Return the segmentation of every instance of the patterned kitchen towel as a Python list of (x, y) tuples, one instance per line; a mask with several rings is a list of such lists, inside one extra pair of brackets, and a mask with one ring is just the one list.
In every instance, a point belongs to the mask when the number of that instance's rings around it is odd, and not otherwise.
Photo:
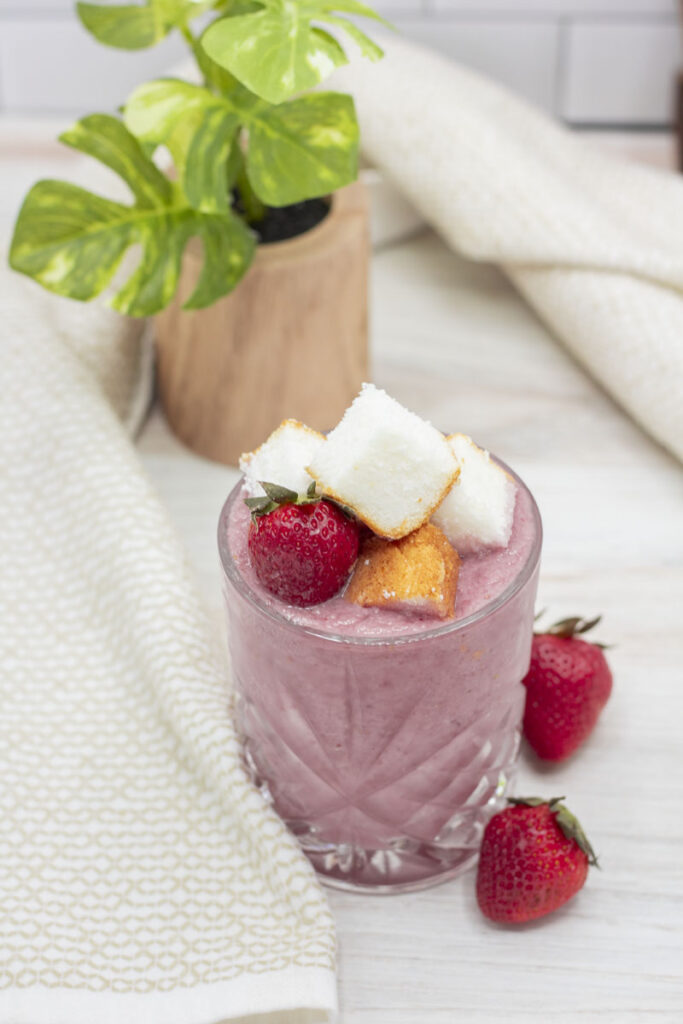
[(0, 1022), (6, 1024), (215, 1024), (268, 1013), (271, 1024), (312, 1024), (333, 1019), (336, 1003), (333, 921), (321, 889), (296, 843), (245, 777), (233, 728), (226, 666), (195, 590), (177, 538), (136, 457), (128, 435), (144, 407), (149, 360), (139, 327), (97, 306), (85, 307), (46, 295), (32, 283), (0, 270), (0, 919)]
[(454, 249), (470, 259), (498, 264), (553, 332), (602, 385), (652, 435), (683, 461), (683, 180), (677, 175), (639, 167), (597, 154), (580, 139), (498, 85), (423, 48), (395, 38), (385, 38), (386, 58), (377, 65), (361, 59), (335, 72), (330, 85), (352, 92), (356, 102), (365, 157), (392, 181)]

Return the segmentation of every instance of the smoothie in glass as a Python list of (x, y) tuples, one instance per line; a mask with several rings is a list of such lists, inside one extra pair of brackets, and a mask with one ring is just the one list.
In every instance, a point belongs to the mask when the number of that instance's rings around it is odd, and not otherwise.
[(456, 874), (475, 859), (484, 825), (501, 804), (516, 760), (525, 692), (521, 682), (528, 668), (541, 545), (541, 522), (534, 499), (521, 480), (505, 467), (516, 487), (512, 532), (506, 545), (461, 556), (454, 616), (445, 622), (426, 615), (351, 604), (342, 593), (321, 604), (301, 609), (281, 601), (262, 587), (251, 565), (247, 544), (249, 517), (241, 482), (231, 493), (221, 513), (218, 533), (234, 680), (247, 762), (255, 780), (327, 881), (340, 887), (385, 892), (420, 888)]

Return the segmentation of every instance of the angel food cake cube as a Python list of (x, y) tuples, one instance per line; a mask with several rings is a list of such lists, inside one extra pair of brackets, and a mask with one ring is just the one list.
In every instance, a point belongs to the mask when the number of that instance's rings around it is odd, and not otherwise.
[(346, 412), (338, 426), (329, 434), (325, 443), (317, 448), (308, 466), (308, 471), (316, 481), (320, 491), (347, 506), (378, 535), (393, 539), (401, 538), (425, 523), (450, 489), (458, 476), (459, 468), (455, 456), (443, 435), (430, 424), (405, 408), (383, 391), (370, 384), (364, 384), (360, 393)]
[(431, 520), (445, 535), (461, 556), (484, 549), (505, 547), (509, 541), (513, 523), (516, 494), (515, 482), (490, 457), (489, 453), (479, 448), (466, 435), (456, 434), (448, 437), (448, 442), (461, 467), (457, 482), (434, 513)]
[(305, 492), (313, 480), (305, 468), (325, 441), (324, 435), (293, 419), (287, 419), (272, 433), (262, 445), (253, 452), (245, 453), (240, 457), (239, 467), (244, 474), (245, 479), (244, 483), (249, 496), (259, 496), (265, 493), (259, 481), (271, 482), (288, 488), (299, 493)]
[(365, 607), (380, 607), (425, 614), (444, 619), (454, 616), (456, 591), (459, 569), (459, 557), (442, 532), (431, 524), (426, 524), (404, 538), (394, 541), (376, 537), (369, 540), (364, 547), (345, 595), (347, 600)]

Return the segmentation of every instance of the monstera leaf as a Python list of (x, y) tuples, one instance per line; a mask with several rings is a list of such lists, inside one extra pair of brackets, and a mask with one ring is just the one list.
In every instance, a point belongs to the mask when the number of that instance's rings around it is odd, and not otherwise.
[(124, 117), (129, 130), (144, 144), (166, 145), (171, 153), (179, 180), (188, 202), (192, 207), (206, 212), (227, 211), (230, 207), (229, 156), (234, 144), (239, 122), (238, 112), (230, 102), (204, 88), (177, 79), (160, 79), (142, 85), (131, 96), (125, 108)]
[(308, 198), (327, 194), (355, 180), (358, 166), (358, 129), (352, 97), (342, 94), (322, 92), (305, 96), (255, 114), (248, 120), (249, 138), (247, 157), (247, 173), (254, 191), (267, 204), (277, 206), (301, 201)]
[(76, 6), (79, 17), (85, 28), (101, 43), (117, 48), (135, 50), (153, 46), (165, 37), (172, 29), (185, 27), (191, 19), (208, 10), (221, 8), (226, 4), (217, 0), (147, 0), (142, 4), (107, 5), (79, 2)]
[(342, 12), (383, 21), (375, 12), (357, 0), (260, 0), (245, 8), (229, 6), (227, 16), (213, 23), (202, 36), (201, 45), (216, 63), (225, 68), (251, 91), (271, 103), (280, 103), (296, 94), (316, 86), (338, 66), (347, 63), (346, 53), (336, 38), (318, 24), (328, 25), (341, 29), (356, 42), (364, 55), (374, 60), (382, 57), (382, 50), (353, 23), (334, 12)]
[(254, 239), (247, 227), (231, 213), (205, 213), (190, 207), (180, 192), (156, 167), (121, 121), (108, 115), (93, 115), (82, 120), (60, 137), (62, 142), (101, 161), (122, 177), (134, 197), (132, 206), (103, 198), (69, 183), (49, 180), (38, 182), (29, 193), (18, 217), (10, 252), (10, 265), (56, 293), (85, 301), (97, 296), (110, 282), (126, 250), (135, 243), (142, 248), (138, 266), (110, 303), (120, 312), (135, 316), (151, 315), (166, 307), (177, 289), (183, 250), (190, 237), (198, 236), (203, 245), (204, 262), (199, 281), (185, 308), (204, 308), (235, 287), (253, 257)]
[(316, 93), (272, 107), (241, 87), (224, 96), (177, 79), (160, 79), (141, 86), (133, 93), (125, 109), (125, 121), (131, 131), (144, 143), (165, 144), (171, 152), (185, 196), (193, 207), (206, 211), (228, 209), (230, 178), (229, 155), (240, 126), (247, 129), (246, 169), (249, 181), (257, 196), (269, 206), (282, 206), (329, 193), (356, 179), (358, 151), (358, 130), (352, 98), (336, 93)]

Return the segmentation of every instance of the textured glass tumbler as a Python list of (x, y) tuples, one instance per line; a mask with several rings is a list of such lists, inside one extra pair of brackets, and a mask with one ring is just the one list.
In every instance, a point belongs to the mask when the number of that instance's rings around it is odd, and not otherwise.
[(475, 860), (485, 823), (500, 806), (517, 757), (525, 691), (520, 682), (528, 669), (541, 544), (541, 521), (533, 498), (534, 536), (526, 562), (504, 593), (471, 616), (426, 632), (373, 639), (336, 635), (295, 624), (262, 602), (237, 570), (229, 549), (227, 528), (233, 503), (241, 499), (239, 484), (230, 495), (220, 517), (219, 538), (233, 675), (238, 697), (238, 722), (251, 775), (294, 834), (324, 881), (339, 888), (376, 892), (405, 891), (425, 887), (455, 875)]

